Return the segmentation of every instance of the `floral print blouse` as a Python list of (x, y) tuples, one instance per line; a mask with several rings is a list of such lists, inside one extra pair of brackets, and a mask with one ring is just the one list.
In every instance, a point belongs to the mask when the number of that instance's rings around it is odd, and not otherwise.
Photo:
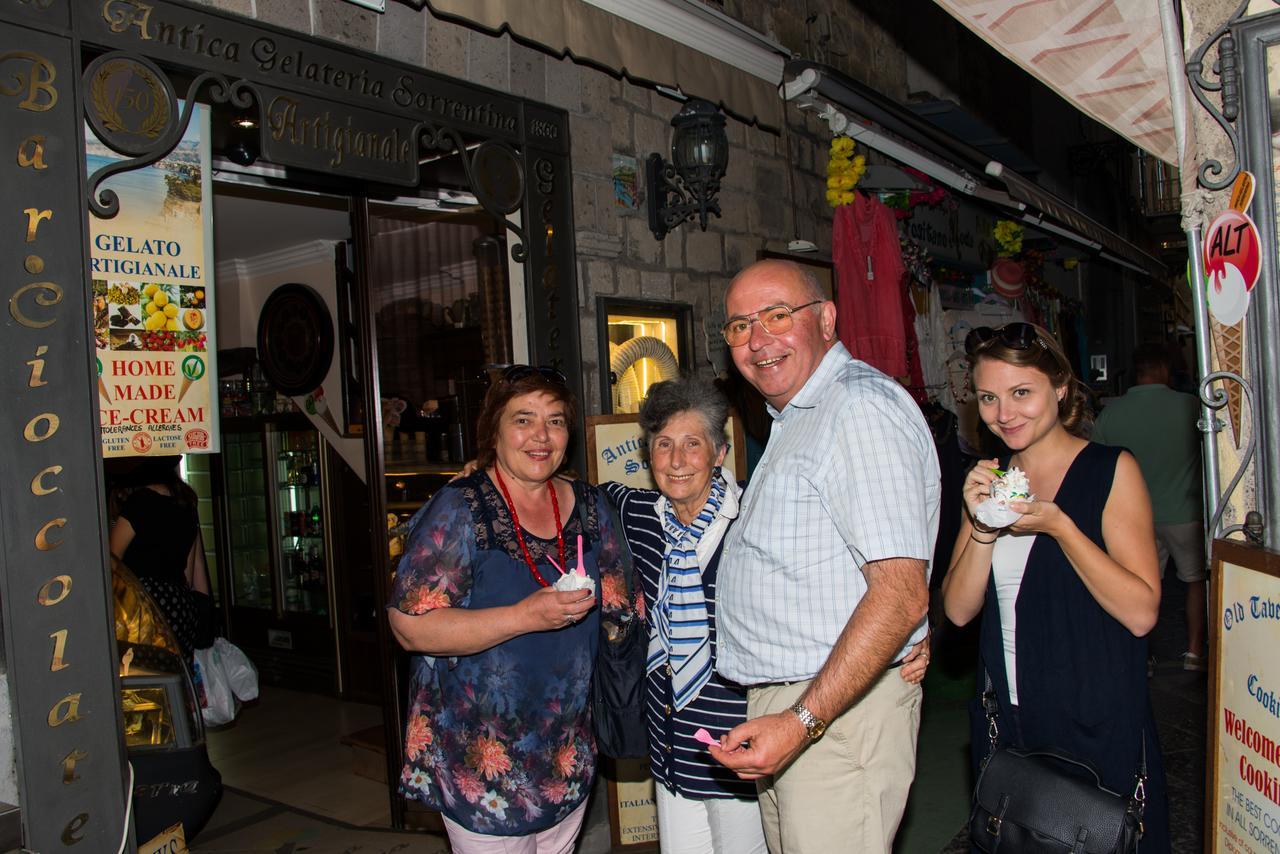
[[(511, 836), (540, 832), (562, 821), (586, 799), (595, 777), (595, 747), (588, 696), (601, 616), (618, 618), (627, 607), (618, 536), (595, 488), (575, 481), (575, 508), (562, 508), (566, 561), (571, 571), (577, 564), (580, 533), (586, 572), (597, 581), (600, 605), (581, 621), (562, 629), (524, 634), (480, 653), (452, 658), (413, 655), (401, 790), (476, 833)], [(447, 485), (414, 517), (388, 605), (412, 616), (445, 607), (488, 608), (515, 604), (539, 589), (522, 555), (505, 501), (483, 470)], [(541, 575), (552, 584), (560, 575), (547, 556), (559, 559), (556, 538), (542, 539), (524, 531), (525, 541)]]

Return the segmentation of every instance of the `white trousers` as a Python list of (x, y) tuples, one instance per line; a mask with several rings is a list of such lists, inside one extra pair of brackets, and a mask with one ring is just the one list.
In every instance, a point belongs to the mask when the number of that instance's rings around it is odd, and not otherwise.
[(469, 830), (447, 817), (443, 818), (451, 850), (455, 854), (572, 854), (587, 811), (587, 801), (584, 802), (559, 823), (543, 831), (519, 836), (503, 836), (480, 834)]
[(697, 800), (678, 795), (659, 783), (655, 788), (661, 854), (766, 854), (767, 849), (758, 805), (755, 800), (719, 799)]

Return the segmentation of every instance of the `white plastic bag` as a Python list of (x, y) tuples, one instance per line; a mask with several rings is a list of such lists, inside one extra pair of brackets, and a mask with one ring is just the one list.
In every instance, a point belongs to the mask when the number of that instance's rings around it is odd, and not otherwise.
[(217, 637), (213, 648), (218, 653), (225, 676), (236, 699), (246, 702), (256, 699), (259, 694), (258, 675), (255, 667), (245, 653), (223, 637)]
[(234, 719), (236, 711), (236, 702), (229, 679), (222, 663), (221, 657), (216, 646), (203, 649), (198, 649), (194, 651), (195, 664), (199, 671), (204, 690), (204, 703), (201, 709), (203, 719), (207, 726), (221, 726), (229, 723)]

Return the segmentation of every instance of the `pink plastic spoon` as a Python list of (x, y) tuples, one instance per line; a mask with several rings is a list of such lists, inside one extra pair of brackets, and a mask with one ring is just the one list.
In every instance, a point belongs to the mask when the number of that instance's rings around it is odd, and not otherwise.
[[(578, 549), (577, 565), (574, 571), (574, 574), (585, 577), (587, 575), (583, 559), (583, 542), (582, 535), (578, 535), (577, 545)], [(546, 560), (559, 571), (563, 575), (568, 574), (562, 566), (550, 555), (546, 555)]]
[(699, 742), (708, 745), (719, 745), (719, 741), (712, 736), (706, 728), (700, 728), (694, 732), (693, 738)]

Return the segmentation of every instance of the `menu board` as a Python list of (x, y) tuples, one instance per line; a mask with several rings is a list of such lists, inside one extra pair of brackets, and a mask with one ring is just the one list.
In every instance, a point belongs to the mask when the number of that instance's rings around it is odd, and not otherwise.
[[(155, 163), (112, 175), (100, 185), (119, 196), (119, 211), (113, 218), (90, 217), (92, 317), (97, 359), (97, 385), (103, 457), (214, 453), (218, 451), (213, 279), (212, 206), (208, 107), (196, 105), (188, 130), (170, 153)], [(124, 158), (107, 147), (86, 127), (87, 168), (89, 173)]]
[(1206, 837), (1211, 852), (1233, 854), (1273, 854), (1280, 849), (1280, 658), (1276, 652), (1280, 647), (1280, 553), (1221, 539), (1214, 544), (1209, 720)]

